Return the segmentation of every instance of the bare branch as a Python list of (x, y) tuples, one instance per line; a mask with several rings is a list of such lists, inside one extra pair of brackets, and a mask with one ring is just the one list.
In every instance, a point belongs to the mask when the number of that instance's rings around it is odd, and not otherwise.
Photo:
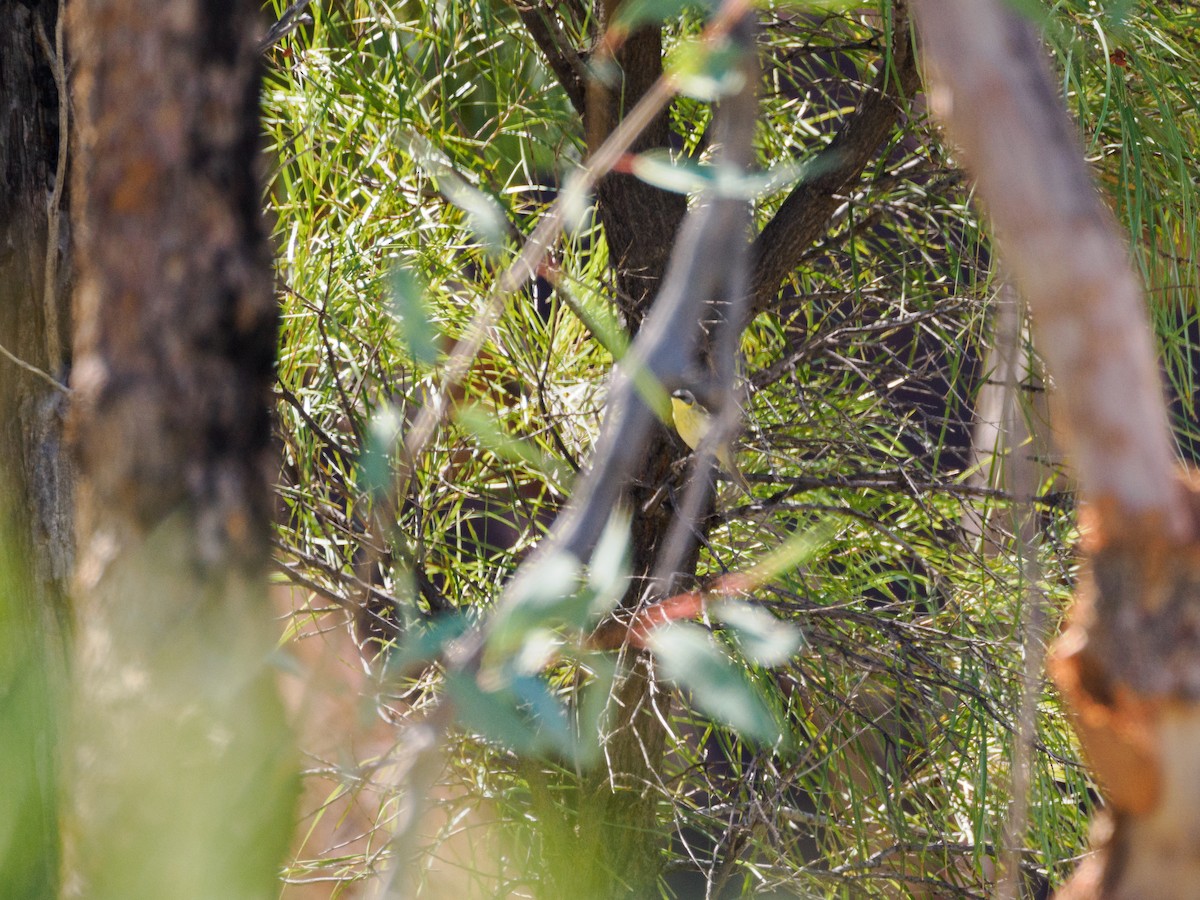
[(59, 392), (69, 395), (72, 391), (51, 375), (43, 370), (26, 362), (15, 355), (2, 345), (0, 345), (0, 354), (19, 367), (45, 382)]
[[(736, 259), (745, 253), (749, 210), (743, 199), (715, 194), (702, 199), (684, 221), (661, 291), (615, 379), (602, 432), (591, 469), (582, 480), (544, 544), (587, 560), (632, 474), (637, 471), (655, 416), (639, 388), (648, 376), (668, 391), (692, 382), (695, 376), (696, 354), (703, 338), (703, 323), (712, 304), (730, 310), (731, 298), (745, 295), (737, 286), (744, 270)], [(722, 103), (722, 165), (744, 168), (748, 161), (753, 127), (743, 127), (748, 116), (752, 120), (755, 108), (754, 87), (758, 79), (748, 77), (746, 90)], [(741, 318), (737, 312), (724, 315), (731, 323)], [(725, 374), (732, 376), (732, 353), (730, 357)]]
[(573, 107), (580, 116), (584, 116), (586, 104), (586, 68), (583, 60), (559, 25), (552, 10), (543, 4), (517, 1), (514, 6), (525, 27), (538, 46), (555, 76), (567, 95)]
[[(1056, 896), (1070, 899), (1196, 896), (1195, 874), (1200, 862), (1194, 843), (1177, 837), (1200, 831), (1196, 786), (1200, 781), (1195, 749), (1200, 728), (1200, 638), (1195, 627), (1197, 600), (1196, 486), (1179, 477), (1144, 299), (1117, 225), (1091, 180), (1077, 133), (1061, 103), (1036, 31), (1002, 0), (914, 0), (931, 86), (931, 102), (972, 173), (995, 229), (1000, 255), (1033, 313), (1037, 344), (1054, 381), (1055, 409), (1091, 519), (1086, 532), (1089, 569), (1076, 596), (1068, 628), (1055, 644), (1050, 669), (1074, 714), (1074, 726), (1109, 803), (1095, 832), (1099, 849)], [(1008, 834), (1010, 844), (1020, 841), (1018, 820)]]

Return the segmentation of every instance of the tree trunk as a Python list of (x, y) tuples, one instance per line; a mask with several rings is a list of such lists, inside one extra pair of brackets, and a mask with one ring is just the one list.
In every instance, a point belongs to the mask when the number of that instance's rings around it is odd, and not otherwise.
[(1000, 0), (918, 0), (915, 5), (935, 106), (978, 182), (978, 190), (994, 224), (1001, 259), (1030, 305), (1038, 344), (1055, 385), (1054, 408), (1086, 506), (1084, 524), (1086, 564), (1068, 628), (1057, 641), (1050, 667), (1072, 711), (1084, 751), (1107, 795), (1108, 809), (1096, 830), (1100, 851), (1086, 861), (1058, 896), (1076, 898), (1200, 898), (1200, 674), (1200, 555), (1196, 541), (1200, 508), (1194, 484), (1179, 476), (1144, 301), (1118, 230), (1089, 176), (1077, 136), (1059, 99), (1035, 31)]
[(60, 860), (56, 807), (59, 789), (55, 710), (61, 705), (55, 691), (64, 673), (68, 576), (72, 563), (71, 468), (61, 440), (66, 393), (56, 381), (64, 364), (60, 338), (65, 321), (67, 232), (64, 227), (65, 99), (59, 95), (61, 44), (56, 41), (57, 5), (51, 0), (22, 3), (0, 0), (0, 165), (0, 624), (0, 791), (0, 884), (7, 896), (40, 897), (56, 895)]
[(79, 256), (73, 436), (81, 467), (79, 512), (77, 734), (79, 776), (77, 864), (87, 897), (264, 897), (277, 895), (277, 872), (288, 842), (294, 778), (287, 730), (268, 658), (276, 638), (266, 600), (272, 477), (270, 398), (276, 334), (267, 228), (260, 210), (257, 27), (257, 4), (198, 0), (77, 0), (71, 7), (78, 127), (74, 193)]

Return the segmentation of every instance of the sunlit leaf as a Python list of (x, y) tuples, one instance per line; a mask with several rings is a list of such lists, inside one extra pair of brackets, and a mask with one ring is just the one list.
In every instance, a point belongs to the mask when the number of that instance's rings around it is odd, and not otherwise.
[(802, 638), (799, 629), (791, 623), (781, 620), (763, 608), (739, 601), (727, 600), (715, 604), (711, 610), (712, 614), (729, 628), (740, 651), (752, 663), (768, 667), (781, 665), (789, 660), (801, 646)]

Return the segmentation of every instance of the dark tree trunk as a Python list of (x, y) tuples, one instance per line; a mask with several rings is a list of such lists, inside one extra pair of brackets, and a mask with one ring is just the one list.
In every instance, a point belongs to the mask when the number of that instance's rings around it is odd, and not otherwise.
[(0, 569), (0, 747), (0, 832), (14, 836), (0, 856), (0, 890), (10, 896), (39, 897), (56, 895), (59, 864), (56, 810), (58, 761), (56, 751), (53, 686), (61, 675), (65, 648), (66, 592), (72, 556), (70, 467), (61, 442), (65, 392), (53, 382), (64, 364), (60, 337), (65, 321), (67, 231), (61, 225), (67, 199), (61, 194), (63, 146), (60, 49), (56, 44), (57, 5), (51, 0), (24, 3), (0, 0), (0, 171)]
[(270, 401), (277, 319), (271, 288), (271, 256), (259, 200), (257, 4), (172, 0), (77, 0), (72, 7), (72, 44), (75, 51), (78, 161), (74, 180), (79, 256), (73, 436), (81, 466), (78, 578), (80, 824), (78, 859), (89, 897), (264, 897), (276, 894), (277, 869), (287, 845), (293, 781), (286, 729), (268, 658), (274, 639), (265, 596), (272, 470)]

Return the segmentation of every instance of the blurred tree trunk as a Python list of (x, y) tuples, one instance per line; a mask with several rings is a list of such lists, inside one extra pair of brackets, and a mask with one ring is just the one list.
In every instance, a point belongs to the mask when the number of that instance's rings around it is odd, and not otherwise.
[(63, 672), (67, 588), (72, 561), (71, 469), (62, 439), (65, 393), (56, 382), (65, 364), (61, 337), (66, 328), (68, 258), (63, 169), (65, 161), (64, 98), (59, 95), (61, 46), (56, 40), (57, 4), (52, 0), (20, 3), (0, 0), (0, 161), (0, 571), (0, 723), (0, 885), (7, 896), (42, 897), (55, 895), (59, 865), (56, 808), (58, 764), (53, 687)]
[(978, 192), (995, 227), (1001, 259), (1030, 305), (1037, 342), (1055, 386), (1054, 409), (1086, 507), (1083, 526), (1086, 564), (1067, 629), (1055, 644), (1051, 669), (1071, 708), (1083, 748), (1109, 802), (1095, 833), (1099, 851), (1086, 860), (1058, 896), (1074, 898), (1200, 898), (1200, 616), (1196, 483), (1178, 470), (1143, 297), (1119, 230), (1090, 178), (1077, 135), (1057, 94), (1035, 30), (1000, 0), (917, 0), (915, 7), (934, 105), (978, 182)]
[[(647, 897), (657, 895), (666, 837), (659, 821), (657, 779), (666, 745), (663, 707), (668, 695), (650, 678), (648, 657), (634, 650), (615, 699), (615, 723), (605, 751), (607, 763), (569, 787), (574, 797), (566, 822), (553, 813), (553, 803), (541, 802), (548, 880), (545, 896)], [(606, 174), (597, 186), (597, 208), (613, 263), (617, 306), (631, 331), (637, 332), (657, 294), (687, 205), (683, 194), (665, 191), (633, 176), (614, 172)], [(589, 150), (595, 152), (663, 73), (662, 29), (655, 25), (635, 29), (612, 55), (613, 81), (606, 84), (596, 80), (574, 87), (569, 72), (563, 80), (582, 119)], [(646, 472), (631, 489), (630, 507), (638, 511), (632, 520), (633, 587), (622, 603), (627, 608), (637, 606), (671, 521), (669, 505), (649, 502), (679, 453), (667, 433), (656, 431), (646, 452)], [(631, 153), (670, 146), (669, 110), (664, 108), (635, 140)], [(608, 24), (620, 4), (614, 0), (596, 0), (592, 9), (598, 23)], [(556, 49), (536, 29), (546, 12), (526, 12), (526, 20), (551, 59)], [(545, 798), (562, 791), (533, 786)], [(695, 566), (695, 554), (684, 565)]]
[(267, 229), (260, 208), (257, 33), (258, 5), (190, 0), (76, 0), (70, 10), (78, 127), (73, 189), (79, 259), (72, 427), (80, 467), (77, 589), (77, 835), (73, 860), (87, 897), (245, 898), (276, 896), (278, 868), (288, 843), (294, 778), (287, 730), (268, 658), (275, 641), (266, 595), (273, 466), (270, 405), (276, 330)]

